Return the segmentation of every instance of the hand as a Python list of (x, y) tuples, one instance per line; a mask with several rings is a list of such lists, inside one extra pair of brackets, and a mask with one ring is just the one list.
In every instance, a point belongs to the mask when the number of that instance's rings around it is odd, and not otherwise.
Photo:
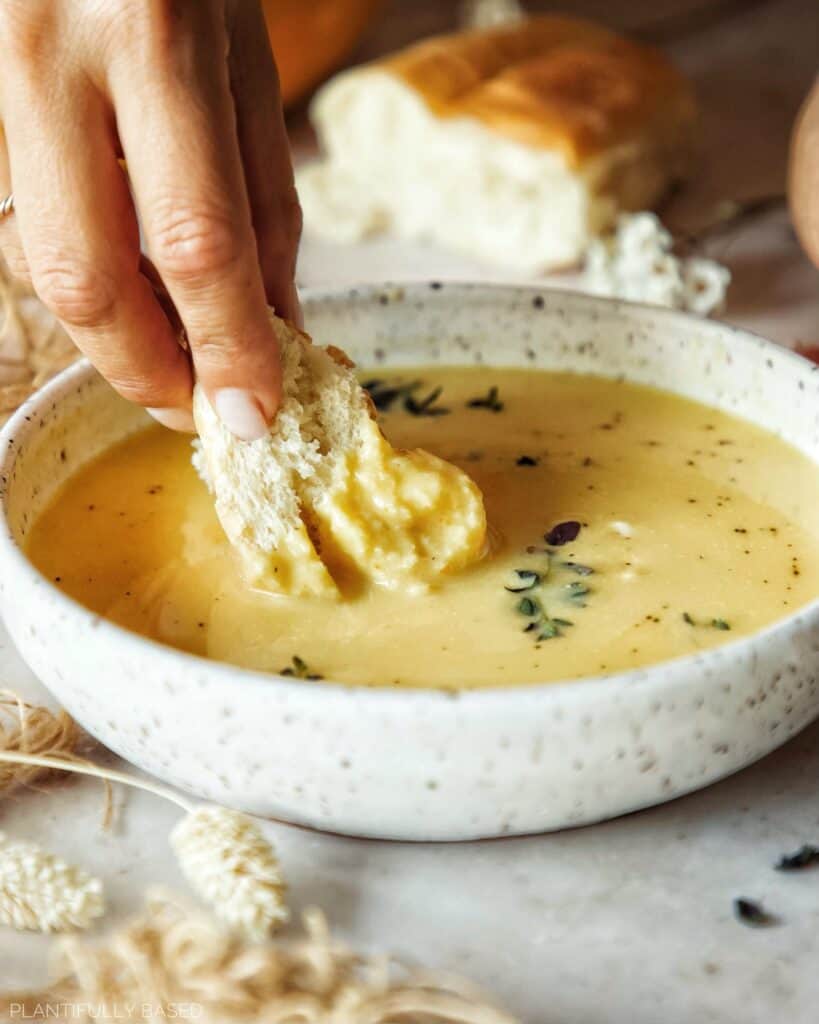
[(801, 108), (792, 140), (789, 179), (789, 199), (793, 221), (804, 248), (811, 260), (819, 267), (819, 79)]
[[(0, 193), (15, 192), (15, 214), (0, 225), (0, 247), (12, 272), (26, 279), (65, 326), (75, 343), (124, 397), (148, 407), (157, 420), (177, 429), (193, 429), (190, 410), (193, 370), (227, 427), (247, 440), (264, 434), (280, 401), (280, 357), (268, 320), (268, 301), (283, 317), (300, 320), (293, 275), (301, 224), (275, 68), (257, 0), (0, 0), (0, 110), (6, 141), (0, 136)], [(148, 279), (158, 273), (186, 329), (190, 356), (179, 346), (175, 330)], [(137, 210), (152, 265), (141, 258)]]

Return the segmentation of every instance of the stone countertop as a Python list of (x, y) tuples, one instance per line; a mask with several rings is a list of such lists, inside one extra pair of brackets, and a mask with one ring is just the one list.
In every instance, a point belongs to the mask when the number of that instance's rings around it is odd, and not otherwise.
[[(476, 979), (530, 1024), (774, 1024), (814, 1024), (819, 1013), (819, 869), (783, 875), (772, 868), (779, 856), (819, 837), (819, 724), (755, 766), (698, 794), (601, 825), (547, 836), (464, 844), (419, 845), (353, 840), (267, 822), (263, 827), (279, 849), (296, 911), (313, 903), (324, 908), (338, 933), (362, 948), (385, 949), (430, 966), (451, 969)], [(730, 5), (717, 23), (674, 38), (669, 48), (698, 84), (706, 114), (704, 159), (698, 176), (665, 212), (669, 223), (688, 228), (708, 217), (716, 201), (779, 193), (784, 187), (787, 137), (795, 111), (815, 72), (819, 13), (809, 0)], [(109, 897), (109, 923), (139, 907), (145, 887), (156, 882), (185, 890), (165, 839), (179, 811), (144, 793), (124, 793), (119, 823), (111, 833), (101, 830), (102, 788), (90, 780), (76, 780), (39, 792), (20, 792), (0, 804), (0, 830), (37, 841), (104, 878)], [(730, 265), (734, 278), (725, 318), (789, 345), (819, 343), (819, 275), (800, 254), (783, 208), (742, 224), (708, 245), (708, 253)], [(299, 281), (307, 286), (380, 279), (443, 278), (512, 279), (448, 254), (384, 240), (342, 250), (306, 238), (299, 266)], [(48, 939), (0, 931), (0, 985), (9, 989), (43, 980)], [(1, 684), (43, 701), (48, 697), (15, 653), (0, 625)], [(752, 929), (734, 920), (731, 901), (739, 895), (758, 900), (782, 919), (777, 927)], [(298, 157), (310, 156), (309, 134), (297, 117), (292, 128)], [(565, 275), (547, 283), (571, 287), (574, 279)]]

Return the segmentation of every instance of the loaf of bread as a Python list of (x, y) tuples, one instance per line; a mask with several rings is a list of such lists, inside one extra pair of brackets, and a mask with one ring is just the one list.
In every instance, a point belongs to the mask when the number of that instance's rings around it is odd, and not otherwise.
[(269, 435), (251, 443), (238, 440), (221, 423), (203, 391), (197, 387), (194, 394), (194, 416), (200, 440), (193, 462), (215, 496), (216, 509), (225, 532), (241, 556), (249, 583), (262, 589), (290, 595), (335, 596), (354, 593), (369, 584), (420, 589), (480, 558), (485, 550), (486, 524), (482, 495), (472, 480), (456, 467), (425, 451), (396, 451), (382, 435), (368, 394), (361, 388), (349, 360), (341, 350), (313, 346), (308, 336), (271, 314), (272, 324), (282, 350), (283, 401)]
[(428, 239), (498, 265), (533, 272), (569, 265), (580, 259), (590, 239), (610, 225), (619, 211), (650, 208), (688, 168), (695, 138), (696, 108), (690, 85), (660, 52), (622, 37), (592, 22), (568, 17), (541, 16), (510, 25), (432, 38), (382, 61), (341, 73), (318, 92), (310, 111), (325, 158), (300, 170), (298, 181), (307, 229), (346, 242), (383, 230), (408, 238)]

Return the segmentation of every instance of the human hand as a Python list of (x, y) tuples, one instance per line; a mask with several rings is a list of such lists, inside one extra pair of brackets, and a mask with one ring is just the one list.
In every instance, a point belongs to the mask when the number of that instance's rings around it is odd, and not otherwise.
[[(280, 401), (280, 356), (268, 320), (268, 302), (283, 316), (298, 321), (301, 316), (293, 278), (301, 222), (274, 64), (257, 0), (0, 0), (0, 109), (6, 140), (0, 135), (0, 194), (15, 193), (15, 215), (0, 223), (0, 247), (12, 272), (27, 280), (64, 325), (76, 344), (124, 397), (144, 405), (161, 422), (176, 429), (193, 429), (190, 407), (193, 370), (228, 429), (248, 440), (264, 434)], [(148, 277), (158, 274), (185, 327), (191, 353), (185, 353)], [(137, 210), (152, 265), (141, 258)]]
[(805, 250), (813, 262), (819, 268), (819, 80), (804, 102), (798, 118), (792, 140), (789, 175), (789, 200), (793, 222)]

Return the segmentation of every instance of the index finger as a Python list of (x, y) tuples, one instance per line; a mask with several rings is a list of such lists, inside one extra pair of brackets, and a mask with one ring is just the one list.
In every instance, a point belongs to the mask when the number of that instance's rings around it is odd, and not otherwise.
[(242, 439), (251, 440), (264, 435), (279, 405), (281, 381), (280, 354), (269, 321), (238, 142), (226, 60), (227, 32), (214, 3), (180, 5), (173, 16), (161, 5), (146, 5), (140, 15), (145, 23), (129, 33), (109, 71), (109, 85), (117, 114), (118, 129), (151, 258), (162, 277), (185, 326), (197, 377), (226, 426)]
[(794, 225), (807, 253), (814, 263), (819, 267), (819, 82), (817, 82), (802, 105), (792, 139), (789, 175), (789, 196)]

